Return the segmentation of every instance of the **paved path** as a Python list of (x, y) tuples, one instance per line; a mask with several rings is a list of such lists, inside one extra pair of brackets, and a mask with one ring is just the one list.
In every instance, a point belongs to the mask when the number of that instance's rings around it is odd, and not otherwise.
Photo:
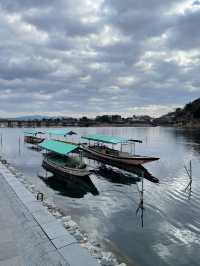
[(49, 214), (43, 205), (35, 199), (33, 195), (23, 186), (5, 166), (0, 163), (0, 266), (70, 266), (97, 266), (99, 265), (95, 259), (90, 256), (88, 252), (79, 245), (76, 241), (53, 216)]

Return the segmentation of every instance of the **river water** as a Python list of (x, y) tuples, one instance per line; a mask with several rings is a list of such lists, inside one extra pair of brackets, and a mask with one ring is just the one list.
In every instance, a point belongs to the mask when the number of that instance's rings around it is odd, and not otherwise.
[[(109, 250), (115, 253), (120, 261), (125, 261), (128, 265), (159, 266), (171, 265), (176, 266), (200, 265), (200, 206), (200, 132), (196, 130), (187, 130), (157, 127), (135, 128), (127, 128), (113, 127), (109, 128), (73, 128), (79, 136), (91, 133), (101, 133), (109, 135), (123, 136), (143, 140), (143, 144), (136, 145), (136, 152), (140, 154), (153, 155), (161, 159), (144, 166), (154, 176), (160, 179), (159, 185), (144, 179), (144, 199), (143, 222), (142, 217), (142, 210), (138, 208), (140, 201), (139, 189), (141, 189), (141, 182), (136, 183), (113, 179), (112, 176), (105, 177), (94, 174), (90, 176), (92, 188), (88, 189), (76, 183), (62, 184), (52, 179), (47, 182), (38, 177), (42, 161), (42, 157), (40, 153), (31, 149), (22, 142), (23, 136), (23, 129), (0, 129), (2, 136), (1, 154), (19, 170), (25, 174), (31, 183), (35, 185), (39, 191), (44, 192), (45, 196), (51, 198), (64, 213), (71, 216), (89, 236), (90, 238), (98, 241)], [(190, 159), (192, 163), (192, 189), (185, 192), (189, 179), (183, 165), (188, 166)], [(99, 166), (87, 160), (95, 167)], [(21, 137), (19, 146), (19, 136)], [(77, 136), (72, 138), (76, 140)]]

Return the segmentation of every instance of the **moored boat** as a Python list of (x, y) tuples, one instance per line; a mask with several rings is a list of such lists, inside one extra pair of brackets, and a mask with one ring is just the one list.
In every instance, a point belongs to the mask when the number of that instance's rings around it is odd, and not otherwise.
[(26, 144), (31, 144), (36, 145), (42, 142), (44, 139), (44, 138), (40, 136), (45, 133), (41, 132), (43, 131), (30, 130), (29, 131), (25, 131), (24, 134), (24, 142), (28, 143)]
[[(74, 176), (84, 178), (84, 177), (89, 175), (90, 173), (87, 169), (86, 164), (83, 162), (82, 157), (80, 152), (78, 156), (76, 152), (80, 149), (78, 146), (54, 140), (45, 140), (37, 146), (48, 151), (44, 156), (43, 160), (42, 165), (45, 169), (51, 172), (56, 175), (63, 176), (61, 177), (66, 178), (68, 176)], [(71, 156), (69, 155), (73, 153), (73, 154), (77, 156)]]
[[(156, 157), (138, 155), (127, 152), (122, 151), (122, 148), (123, 144), (127, 144), (129, 142), (132, 144), (136, 142), (140, 142), (142, 141), (130, 139), (132, 140), (130, 140), (125, 138), (117, 137), (102, 135), (90, 135), (86, 136), (82, 136), (83, 139), (89, 140), (89, 145), (82, 145), (81, 147), (86, 153), (91, 154), (97, 159), (95, 160), (105, 160), (103, 161), (118, 163), (126, 165), (141, 165), (150, 162), (155, 161), (160, 159)], [(112, 146), (116, 144), (121, 144), (121, 150), (114, 149), (113, 147), (111, 148), (105, 145), (106, 144), (112, 144)], [(94, 141), (96, 143), (92, 145), (90, 145), (90, 141)]]

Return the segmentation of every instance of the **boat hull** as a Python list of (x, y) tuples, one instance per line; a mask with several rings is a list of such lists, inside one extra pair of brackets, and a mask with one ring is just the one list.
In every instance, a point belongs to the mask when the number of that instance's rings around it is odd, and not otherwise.
[(30, 136), (25, 136), (24, 138), (24, 142), (26, 142), (28, 144), (35, 144), (36, 145), (42, 142), (44, 139), (42, 138)]
[[(114, 167), (116, 167), (121, 170), (124, 170), (131, 173), (135, 174), (140, 177), (142, 177), (142, 176), (146, 179), (154, 183), (159, 183), (159, 179), (158, 178), (153, 176), (144, 166), (140, 165), (127, 165), (119, 163), (109, 161), (101, 159), (99, 159), (97, 160), (103, 164), (101, 165), (108, 165)], [(88, 153), (87, 157), (90, 159), (95, 160), (96, 160), (96, 157)], [(111, 174), (110, 176), (112, 176)], [(101, 169), (101, 166), (100, 167)]]
[(87, 153), (92, 154), (96, 159), (97, 160), (105, 160), (103, 161), (118, 163), (128, 165), (141, 165), (150, 162), (155, 161), (160, 159), (155, 157), (141, 156), (134, 156), (128, 157), (116, 156), (102, 153), (86, 146), (82, 146), (83, 151)]
[(82, 177), (82, 178), (87, 176), (91, 173), (85, 169), (79, 169), (67, 167), (62, 167), (58, 165), (47, 159), (44, 159), (42, 163), (43, 168), (44, 168), (48, 171), (52, 172), (54, 175), (58, 175), (64, 178), (69, 177), (75, 176), (76, 177)]

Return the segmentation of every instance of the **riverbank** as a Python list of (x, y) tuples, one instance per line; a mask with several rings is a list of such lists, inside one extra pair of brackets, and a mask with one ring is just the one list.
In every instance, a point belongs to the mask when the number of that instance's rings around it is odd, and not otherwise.
[[(10, 247), (7, 252), (7, 256), (0, 258), (0, 266), (2, 259), (4, 265), (13, 265), (9, 262), (16, 261), (15, 265), (26, 265), (26, 259), (30, 257), (32, 253), (34, 253), (32, 265), (58, 265), (58, 260), (61, 265), (72, 265), (77, 266), (81, 265), (94, 266), (100, 265), (109, 266), (119, 265), (124, 266), (127, 264), (123, 263), (119, 264), (112, 253), (103, 251), (98, 243), (90, 243), (86, 234), (82, 232), (76, 223), (71, 218), (71, 216), (63, 216), (62, 212), (51, 202), (46, 199), (42, 202), (38, 202), (34, 196), (39, 194), (35, 189), (34, 185), (28, 184), (23, 175), (15, 170), (12, 166), (6, 163), (6, 161), (2, 160), (4, 164), (0, 163), (1, 187), (4, 191), (1, 195), (5, 201), (0, 201), (3, 205), (0, 209), (4, 212), (0, 215), (5, 220), (9, 220), (12, 216), (12, 230), (18, 232), (16, 241), (12, 242)], [(8, 209), (18, 210), (16, 218), (14, 213), (7, 217)], [(1, 242), (9, 238), (4, 233), (4, 237), (1, 236)], [(33, 237), (38, 234), (38, 230), (40, 231), (38, 239)], [(42, 246), (39, 250), (33, 248), (36, 246)], [(24, 254), (23, 250), (26, 250), (26, 246), (30, 247)], [(6, 225), (0, 220), (1, 227)], [(28, 235), (21, 233), (24, 231), (28, 231)], [(4, 228), (0, 228), (0, 232), (3, 232)], [(6, 195), (5, 191), (10, 191)], [(11, 202), (9, 207), (7, 202)], [(19, 245), (21, 249), (17, 249)], [(24, 215), (17, 215), (21, 213)], [(48, 250), (45, 249), (47, 245)], [(16, 205), (13, 207), (13, 203)], [(5, 188), (7, 185), (7, 190)]]
[(60, 221), (50, 214), (41, 203), (37, 201), (34, 197), (9, 170), (5, 165), (0, 164), (0, 187), (1, 191), (0, 196), (0, 213), (1, 211), (0, 220), (0, 265), (20, 265), (18, 266), (27, 265), (61, 265), (65, 266), (72, 265), (83, 265), (97, 266), (99, 265), (96, 260), (89, 255), (85, 249), (81, 248), (76, 239), (65, 230)]

